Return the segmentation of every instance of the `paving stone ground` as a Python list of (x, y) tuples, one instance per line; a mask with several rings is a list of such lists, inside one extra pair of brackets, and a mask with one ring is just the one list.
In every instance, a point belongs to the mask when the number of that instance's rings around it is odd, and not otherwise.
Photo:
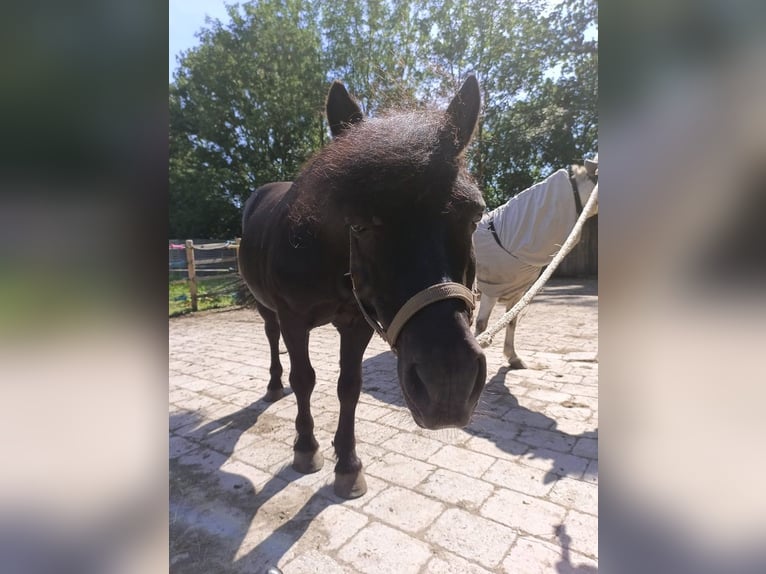
[[(290, 468), (296, 407), (293, 393), (272, 405), (261, 401), (269, 376), (269, 352), (262, 321), (255, 311), (245, 309), (201, 313), (169, 320), (171, 573), (260, 573), (276, 565), (286, 574), (318, 573), (445, 574), (501, 572), (519, 574), (597, 572), (598, 444), (597, 281), (560, 279), (549, 282), (521, 318), (516, 337), (517, 351), (533, 368), (510, 372), (504, 365), (501, 336), (487, 349), (488, 381), (471, 424), (464, 429), (423, 430), (416, 426), (403, 402), (396, 375), (395, 358), (381, 339), (373, 338), (363, 362), (364, 383), (357, 414), (357, 451), (364, 465), (369, 492), (350, 502), (335, 497), (332, 488), (334, 458), (331, 443), (337, 421), (338, 333), (329, 325), (311, 333), (311, 357), (318, 381), (311, 401), (317, 437), (326, 459), (321, 472), (302, 476)], [(289, 359), (283, 354), (284, 382), (288, 383)], [(504, 310), (497, 306), (490, 322), (498, 319)]]

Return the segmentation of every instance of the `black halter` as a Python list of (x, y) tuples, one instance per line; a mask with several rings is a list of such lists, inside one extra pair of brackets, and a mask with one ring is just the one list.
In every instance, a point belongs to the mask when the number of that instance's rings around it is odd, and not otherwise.
[[(583, 206), (581, 198), (579, 192), (577, 181), (571, 167), (571, 165), (568, 169), (569, 175), (569, 179), (573, 192), (577, 215), (579, 216), (583, 210)], [(597, 185), (598, 181), (598, 176), (596, 175), (587, 174), (588, 179), (596, 185)]]

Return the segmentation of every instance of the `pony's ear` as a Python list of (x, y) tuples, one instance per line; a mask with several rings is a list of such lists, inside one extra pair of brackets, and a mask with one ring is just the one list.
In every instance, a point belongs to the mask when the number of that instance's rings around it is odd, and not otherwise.
[(478, 80), (473, 74), (467, 78), (458, 92), (449, 105), (446, 114), (446, 127), (442, 140), (448, 151), (457, 155), (467, 146), (473, 134), (478, 118), (481, 102)]
[(333, 138), (337, 137), (354, 124), (362, 121), (363, 117), (362, 111), (358, 104), (348, 92), (343, 84), (337, 80), (332, 83), (328, 96), (326, 104), (326, 114)]

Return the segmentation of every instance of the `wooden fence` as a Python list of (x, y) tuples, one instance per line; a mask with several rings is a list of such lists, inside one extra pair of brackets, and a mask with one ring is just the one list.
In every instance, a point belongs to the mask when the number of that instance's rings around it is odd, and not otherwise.
[[(195, 255), (195, 250), (211, 252), (225, 250), (233, 250), (233, 257), (225, 257), (217, 256), (205, 259), (205, 266), (199, 270), (208, 273), (239, 273), (238, 260), (238, 252), (240, 239), (236, 237), (234, 241), (212, 243), (208, 241), (201, 242), (195, 246), (194, 240), (186, 240), (183, 244), (171, 241), (169, 245), (169, 272), (174, 273), (185, 273), (188, 278), (190, 302), (192, 311), (197, 311), (199, 298), (197, 281), (198, 275), (198, 261)], [(182, 249), (185, 253), (185, 268), (180, 266), (181, 260), (173, 257), (174, 252), (179, 253)]]
[[(239, 273), (238, 262), (238, 253), (240, 238), (230, 241), (214, 243), (201, 239), (196, 246), (194, 240), (186, 240), (182, 243), (171, 241), (169, 247), (171, 255), (169, 259), (169, 269), (171, 273), (185, 273), (188, 278), (191, 308), (194, 312), (198, 310), (198, 290), (197, 285), (198, 271), (204, 273)], [(598, 277), (598, 214), (588, 220), (583, 228), (581, 239), (575, 247), (563, 260), (554, 273), (553, 277), (569, 278)], [(205, 265), (198, 269), (198, 259), (195, 255), (195, 251), (212, 251), (214, 250), (233, 250), (233, 257), (224, 258), (219, 256), (205, 259)], [(182, 249), (185, 253), (185, 261), (177, 256), (172, 258), (173, 253), (179, 255)]]
[(588, 219), (583, 227), (580, 241), (562, 261), (553, 274), (553, 277), (571, 278), (574, 277), (581, 278), (588, 277), (590, 278), (598, 276), (598, 214)]

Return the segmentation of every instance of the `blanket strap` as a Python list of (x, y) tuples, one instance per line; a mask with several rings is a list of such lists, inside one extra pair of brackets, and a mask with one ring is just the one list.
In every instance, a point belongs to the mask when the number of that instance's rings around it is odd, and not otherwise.
[(583, 206), (579, 191), (577, 181), (570, 169), (569, 179), (572, 189), (576, 208), (577, 216), (579, 217), (583, 210)]
[(491, 217), (488, 223), (488, 227), (495, 241), (500, 248), (507, 253), (516, 259), (520, 261), (520, 259), (514, 254), (503, 246), (497, 233), (494, 225), (494, 221)]

